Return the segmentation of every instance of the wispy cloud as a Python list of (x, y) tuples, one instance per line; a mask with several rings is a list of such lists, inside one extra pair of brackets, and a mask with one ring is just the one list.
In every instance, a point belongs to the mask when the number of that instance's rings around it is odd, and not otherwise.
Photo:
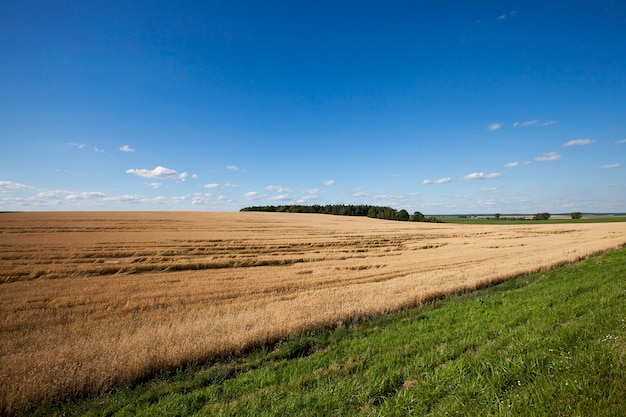
[(568, 142), (562, 145), (563, 147), (580, 146), (584, 146), (592, 144), (594, 141), (590, 139), (574, 139), (576, 140), (571, 140)]
[(236, 188), (237, 186), (236, 184), (228, 182), (227, 182), (223, 184), (216, 183), (212, 183), (206, 184), (205, 183), (204, 188), (209, 189), (228, 188)]
[(97, 147), (94, 147), (94, 151), (99, 153), (103, 153), (104, 151), (104, 150)]
[(487, 187), (482, 189), (481, 190), (481, 191), (488, 192), (495, 192), (497, 191), (497, 187)]
[(508, 13), (504, 13), (496, 17), (498, 18), (495, 19), (500, 20), (504, 20), (508, 17), (510, 17), (512, 18), (518, 14), (518, 12), (514, 10)]
[(561, 156), (560, 154), (556, 152), (548, 152), (550, 153), (545, 153), (541, 156), (536, 157), (535, 160), (539, 162), (548, 162), (558, 160), (562, 157)]
[(291, 196), (288, 194), (281, 194), (276, 196), (270, 197), (267, 199), (270, 201), (287, 201), (292, 200)]
[(617, 163), (613, 164), (611, 164), (602, 166), (601, 169), (610, 169), (617, 168), (621, 166), (621, 164)]
[(435, 180), (426, 179), (422, 181), (422, 184), (426, 185), (431, 184), (443, 184), (448, 183), (452, 181), (452, 178), (448, 177), (444, 178), (442, 178)]
[(300, 204), (301, 204), (312, 201), (318, 199), (321, 192), (323, 192), (319, 189), (316, 188), (312, 189), (306, 189), (302, 191), (302, 196), (295, 201)]
[(359, 187), (352, 190), (352, 197), (366, 197), (370, 195), (368, 194), (364, 188)]
[(64, 197), (69, 193), (68, 191), (58, 190), (44, 190), (37, 193), (36, 197), (49, 198), (55, 198)]
[(614, 143), (618, 144), (625, 144), (626, 142), (626, 138), (619, 140)]
[(156, 182), (151, 182), (153, 183), (149, 183), (148, 185), (155, 189), (161, 188), (163, 185), (162, 183)]
[(129, 145), (124, 145), (119, 148), (120, 151), (125, 152), (135, 152), (135, 149), (129, 147)]
[(495, 172), (486, 174), (482, 172), (475, 172), (467, 175), (462, 178), (465, 180), (482, 180), (500, 178), (498, 177), (504, 176), (502, 175), (504, 174)]
[(260, 199), (265, 197), (265, 195), (255, 191), (250, 191), (252, 192), (247, 192), (244, 194), (244, 198), (247, 200), (253, 200)]
[(69, 146), (78, 147), (80, 149), (82, 149), (86, 147), (88, 145), (84, 143), (77, 143), (71, 142), (66, 144)]
[(515, 127), (520, 127), (539, 126), (547, 126), (558, 123), (558, 121), (551, 121), (541, 122), (541, 123), (537, 120), (526, 120), (528, 121), (518, 122), (514, 122), (513, 125)]
[(20, 183), (9, 181), (0, 181), (0, 191), (10, 190), (23, 189), (32, 189), (33, 187), (25, 185)]
[(500, 123), (492, 123), (488, 125), (487, 128), (490, 131), (494, 131), (502, 128), (504, 126)]
[(192, 205), (206, 205), (212, 203), (213, 199), (213, 195), (210, 193), (195, 193), (188, 196), (190, 200)]
[(519, 162), (517, 161), (514, 162), (506, 163), (504, 167), (509, 168), (513, 168), (518, 166), (519, 164)]
[(238, 166), (234, 165), (230, 165), (226, 166), (227, 171), (228, 170), (235, 171), (239, 171), (241, 170)]
[(167, 168), (162, 166), (158, 166), (152, 170), (144, 169), (130, 169), (125, 172), (127, 173), (135, 175), (146, 178), (156, 179), (160, 179), (185, 180), (188, 175), (186, 172), (180, 173), (172, 169)]
[(376, 195), (372, 197), (376, 200), (397, 201), (395, 202), (404, 200), (404, 196), (400, 195), (384, 194), (380, 194), (382, 195)]
[(76, 200), (81, 199), (79, 200), (100, 199), (106, 197), (106, 194), (102, 192), (72, 192), (68, 194), (67, 194), (65, 198), (71, 200)]
[(335, 184), (335, 180), (324, 180), (322, 183), (326, 186), (331, 186)]
[(270, 191), (272, 191), (280, 193), (289, 193), (293, 191), (293, 190), (287, 187), (280, 186), (274, 185), (270, 185), (266, 187), (265, 186), (265, 190)]

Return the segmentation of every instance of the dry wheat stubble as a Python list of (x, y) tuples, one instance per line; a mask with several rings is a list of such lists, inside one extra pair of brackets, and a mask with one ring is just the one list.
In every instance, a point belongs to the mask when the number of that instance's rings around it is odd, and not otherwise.
[(8, 410), (45, 400), (53, 401), (113, 386), (187, 363), (238, 351), (314, 325), (329, 325), (356, 316), (390, 311), (443, 294), (477, 287), (506, 278), (576, 260), (626, 243), (626, 223), (547, 225), (472, 226), (391, 222), (364, 218), (268, 213), (132, 213), (13, 213), (0, 215), (0, 374), (1, 410)]

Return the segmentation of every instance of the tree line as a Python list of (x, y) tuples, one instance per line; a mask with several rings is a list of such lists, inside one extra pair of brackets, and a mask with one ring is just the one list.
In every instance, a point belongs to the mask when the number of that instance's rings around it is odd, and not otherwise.
[(344, 205), (331, 204), (327, 205), (305, 205), (255, 206), (242, 208), (240, 211), (282, 212), (299, 213), (308, 213), (353, 216), (361, 216), (380, 219), (401, 221), (436, 222), (441, 221), (434, 217), (426, 217), (421, 213), (417, 211), (411, 215), (404, 209), (398, 210), (384, 206), (362, 205)]

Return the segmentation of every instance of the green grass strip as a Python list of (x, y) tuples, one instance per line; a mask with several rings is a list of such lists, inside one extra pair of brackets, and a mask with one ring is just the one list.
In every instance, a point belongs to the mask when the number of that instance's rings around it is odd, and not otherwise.
[(66, 404), (38, 407), (35, 415), (160, 416), (328, 416), (332, 415), (381, 416), (616, 416), (623, 415), (626, 398), (626, 247), (557, 269), (513, 279), (499, 285), (466, 294), (451, 296), (397, 313), (348, 323), (332, 329), (317, 329), (305, 334), (296, 335), (276, 345), (257, 349), (245, 356), (207, 365), (192, 367), (133, 386), (122, 387), (114, 392)]

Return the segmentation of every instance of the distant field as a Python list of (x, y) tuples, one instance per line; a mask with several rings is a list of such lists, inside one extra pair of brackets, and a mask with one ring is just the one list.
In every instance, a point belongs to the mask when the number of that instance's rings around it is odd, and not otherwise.
[(486, 226), (397, 222), (325, 215), (264, 213), (7, 213), (0, 215), (0, 390), (0, 412), (6, 412), (44, 401), (58, 401), (142, 378), (183, 365), (244, 351), (253, 346), (277, 340), (291, 333), (316, 326), (332, 326), (354, 317), (389, 312), (452, 292), (471, 290), (515, 276), (575, 261), (594, 253), (619, 247), (626, 242), (626, 223), (490, 225)]
[(580, 219), (573, 219), (569, 216), (563, 215), (554, 215), (548, 220), (532, 220), (533, 216), (524, 216), (524, 220), (518, 218), (523, 216), (502, 216), (500, 219), (496, 219), (492, 216), (475, 216), (471, 217), (451, 216), (443, 216), (439, 219), (445, 223), (464, 224), (492, 224), (496, 225), (527, 224), (570, 224), (593, 223), (622, 222), (626, 222), (626, 216), (604, 215), (587, 215)]

